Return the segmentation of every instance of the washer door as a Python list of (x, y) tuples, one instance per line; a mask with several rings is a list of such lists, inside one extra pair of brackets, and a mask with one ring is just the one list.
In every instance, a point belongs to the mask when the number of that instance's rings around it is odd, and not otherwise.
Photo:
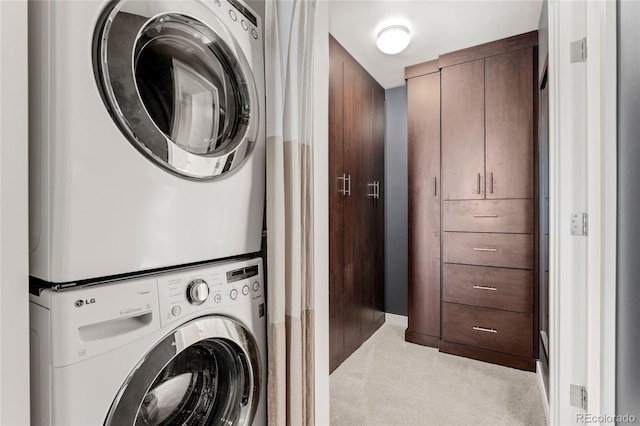
[(97, 28), (94, 43), (94, 64), (96, 79), (106, 106), (118, 126), (135, 148), (156, 163), (179, 176), (202, 180), (214, 179), (234, 170), (249, 156), (258, 135), (259, 114), (256, 87), (248, 61), (223, 22), (211, 8), (197, 1), (153, 1), (124, 0), (110, 4)]
[(131, 373), (120, 390), (108, 414), (105, 425), (119, 426), (130, 425), (187, 425), (191, 426), (218, 425), (250, 425), (256, 413), (262, 382), (261, 359), (259, 349), (251, 333), (236, 321), (225, 317), (207, 317), (186, 323), (164, 339), (150, 351)]

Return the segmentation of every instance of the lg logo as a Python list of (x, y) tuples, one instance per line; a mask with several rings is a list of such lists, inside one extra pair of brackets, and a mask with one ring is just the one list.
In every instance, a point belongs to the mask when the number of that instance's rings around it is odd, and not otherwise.
[(84, 300), (80, 299), (76, 301), (75, 302), (75, 306), (78, 308), (82, 307), (82, 306), (91, 304), (95, 303), (95, 299), (94, 298), (90, 298), (92, 299)]

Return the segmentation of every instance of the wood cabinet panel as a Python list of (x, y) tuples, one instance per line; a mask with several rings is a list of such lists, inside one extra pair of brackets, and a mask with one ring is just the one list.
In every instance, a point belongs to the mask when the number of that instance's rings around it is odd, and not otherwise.
[(483, 199), (485, 190), (484, 179), (484, 113), (484, 58), (469, 62), (445, 68), (441, 72), (442, 81), (441, 86), (442, 93), (441, 104), (442, 117), (441, 122), (442, 130), (442, 195), (444, 200), (471, 199)]
[(477, 200), (443, 201), (443, 231), (482, 232), (523, 233), (533, 233), (534, 223), (534, 208), (532, 199), (516, 199), (512, 200)]
[(440, 142), (440, 73), (433, 73), (408, 80), (408, 163), (409, 225), (408, 240), (409, 244), (408, 329), (407, 339), (413, 333), (440, 337)]
[(453, 264), (443, 264), (443, 301), (484, 307), (531, 314), (533, 313), (533, 271), (527, 270)]
[(533, 236), (529, 234), (470, 233), (452, 232), (443, 232), (443, 261), (447, 263), (456, 263), (474, 265), (526, 269), (533, 269)]
[(366, 137), (370, 134), (363, 122), (369, 105), (368, 88), (365, 80), (350, 63), (345, 62), (343, 71), (344, 113), (342, 126), (344, 135), (343, 144), (344, 171), (350, 178), (350, 195), (345, 197), (345, 206), (343, 220), (342, 237), (344, 241), (344, 277), (342, 294), (344, 301), (343, 323), (344, 327), (344, 346), (351, 346), (360, 339), (361, 330), (364, 277), (364, 270), (359, 267), (362, 257), (363, 244), (361, 238), (364, 208), (360, 201), (364, 194), (362, 186), (362, 179), (364, 172), (361, 168), (361, 153), (364, 148)]
[(490, 57), (485, 59), (485, 104), (487, 193), (485, 197), (489, 199), (512, 198), (533, 198), (533, 137), (534, 99), (533, 56), (531, 47)]
[(344, 285), (343, 279), (344, 262), (344, 239), (342, 233), (343, 226), (344, 196), (339, 192), (342, 188), (342, 181), (337, 178), (344, 172), (343, 159), (343, 131), (342, 127), (343, 115), (343, 62), (331, 54), (329, 65), (329, 183), (329, 235), (329, 264), (333, 267), (329, 268), (329, 323), (330, 357), (332, 364), (340, 357), (343, 349), (344, 339), (343, 314), (344, 310), (343, 303), (344, 298), (342, 292)]
[(329, 194), (330, 228), (329, 232), (330, 350), (330, 370), (334, 369), (367, 339), (384, 321), (384, 212), (383, 203), (368, 196), (371, 191), (370, 183), (378, 180), (383, 187), (384, 170), (384, 89), (330, 36), (329, 115), (330, 164), (329, 169)]
[(531, 357), (533, 353), (533, 315), (448, 303), (444, 302), (443, 307), (443, 325), (442, 336), (444, 340), (512, 354)]
[(374, 179), (378, 184), (378, 198), (374, 200), (375, 224), (376, 237), (374, 242), (375, 256), (374, 314), (374, 328), (382, 321), (384, 323), (385, 305), (385, 231), (385, 199), (384, 186), (385, 178), (384, 167), (385, 157), (384, 153), (385, 149), (384, 143), (385, 133), (385, 91), (380, 87), (374, 89), (374, 131), (373, 135), (375, 148), (373, 162), (374, 166), (373, 175)]

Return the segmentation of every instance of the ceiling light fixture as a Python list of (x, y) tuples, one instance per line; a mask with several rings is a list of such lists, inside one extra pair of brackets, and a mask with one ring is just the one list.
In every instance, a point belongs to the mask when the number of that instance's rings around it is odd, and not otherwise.
[(391, 55), (396, 54), (404, 50), (408, 45), (410, 41), (410, 35), (409, 30), (407, 27), (400, 25), (393, 25), (384, 28), (378, 33), (376, 45), (377, 44), (378, 49), (387, 54)]

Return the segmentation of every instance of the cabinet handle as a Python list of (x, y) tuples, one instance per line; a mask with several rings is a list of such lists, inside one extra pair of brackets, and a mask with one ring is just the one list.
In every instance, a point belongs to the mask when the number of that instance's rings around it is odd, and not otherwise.
[(494, 191), (493, 173), (494, 172), (490, 172), (490, 193), (493, 193)]
[(342, 185), (341, 189), (338, 190), (338, 192), (344, 195), (346, 195), (346, 176), (343, 172), (343, 175), (338, 177), (338, 180), (341, 181)]
[(481, 194), (481, 175), (479, 172), (477, 175), (477, 194)]
[(474, 247), (473, 250), (474, 251), (492, 252), (496, 252), (499, 250), (496, 248), (478, 248)]
[(373, 193), (367, 193), (367, 197), (372, 198), (377, 198), (377, 191), (376, 189), (377, 185), (375, 181), (372, 183), (368, 183), (367, 186), (373, 188)]
[(379, 181), (375, 181), (375, 194), (376, 194), (375, 198), (378, 199), (380, 198), (380, 183)]
[(434, 176), (434, 196), (437, 196), (437, 178), (438, 177)]
[(473, 289), (487, 290), (492, 291), (496, 291), (499, 290), (495, 287), (485, 286), (477, 285), (473, 285)]
[(500, 216), (497, 214), (475, 214), (474, 213), (473, 218), (496, 218)]
[(342, 189), (338, 190), (338, 192), (346, 196), (350, 196), (351, 195), (350, 186), (350, 179), (351, 181), (350, 175), (345, 175), (343, 172), (343, 175), (338, 177), (339, 178), (337, 179), (342, 181)]
[(486, 328), (477, 326), (473, 326), (473, 330), (478, 331), (484, 332), (497, 334), (499, 332), (495, 329), (491, 328)]

